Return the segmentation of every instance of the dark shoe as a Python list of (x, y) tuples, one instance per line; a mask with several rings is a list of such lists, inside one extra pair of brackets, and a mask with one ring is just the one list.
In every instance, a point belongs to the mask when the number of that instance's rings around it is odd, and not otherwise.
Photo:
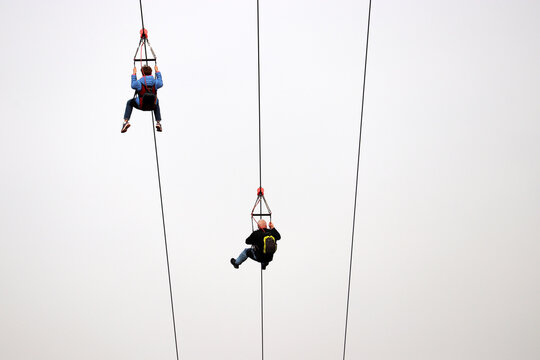
[(162, 127), (159, 121), (158, 123), (157, 121), (156, 125), (156, 129), (158, 132), (162, 132)]
[(265, 270), (268, 264), (269, 263), (261, 263), (261, 269), (264, 270)]
[(231, 258), (230, 261), (232, 265), (233, 265), (235, 269), (238, 269), (239, 267), (238, 263), (237, 265), (235, 259), (233, 258)]
[(130, 126), (129, 122), (127, 121), (125, 121), (122, 127), (121, 132), (121, 133), (125, 133)]

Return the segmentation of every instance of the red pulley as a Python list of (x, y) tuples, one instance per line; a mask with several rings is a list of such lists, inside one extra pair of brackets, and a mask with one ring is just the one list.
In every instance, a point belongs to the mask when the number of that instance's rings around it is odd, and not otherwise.
[(148, 38), (148, 33), (147, 29), (141, 29), (140, 32), (140, 37), (142, 38), (146, 38), (144, 39)]
[(257, 195), (259, 196), (263, 196), (264, 194), (264, 188), (261, 187), (257, 189)]

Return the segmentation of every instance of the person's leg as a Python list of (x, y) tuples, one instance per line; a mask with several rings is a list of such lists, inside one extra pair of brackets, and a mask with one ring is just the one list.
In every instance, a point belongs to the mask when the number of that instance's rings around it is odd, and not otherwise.
[(250, 250), (247, 255), (249, 258), (255, 261), (259, 262), (259, 261), (256, 256), (254, 251), (253, 248), (248, 249)]
[(239, 265), (243, 263), (248, 257), (253, 259), (252, 249), (251, 248), (247, 248), (243, 250), (243, 251), (238, 257), (235, 261), (236, 265)]
[(127, 101), (124, 116), (124, 122), (121, 131), (123, 133), (127, 131), (127, 130), (130, 126), (129, 121), (132, 111), (133, 107), (139, 108), (138, 107), (136, 101), (133, 99), (131, 99)]
[(272, 260), (272, 258), (268, 258), (263, 261), (261, 261), (261, 266), (262, 270), (265, 270), (266, 268)]
[(156, 104), (156, 108), (154, 109), (154, 113), (156, 121), (160, 122), (161, 120), (161, 116), (159, 102)]
[(130, 118), (132, 113), (133, 107), (137, 107), (137, 105), (135, 99), (131, 98), (133, 99), (131, 99), (127, 101), (124, 116), (124, 120), (129, 121)]
[(154, 111), (154, 113), (156, 121), (156, 129), (159, 133), (160, 132), (162, 131), (161, 120), (161, 115), (160, 111), (159, 102), (158, 102)]

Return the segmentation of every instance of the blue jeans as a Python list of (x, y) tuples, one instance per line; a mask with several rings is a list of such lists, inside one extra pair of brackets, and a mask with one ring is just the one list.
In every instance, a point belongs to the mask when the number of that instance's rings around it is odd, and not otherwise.
[(248, 257), (252, 259), (253, 260), (258, 261), (252, 248), (247, 248), (243, 250), (243, 251), (238, 257), (235, 261), (237, 265), (239, 265), (243, 263)]
[[(134, 98), (127, 101), (126, 107), (124, 115), (124, 119), (125, 119), (129, 120), (131, 116), (132, 110), (134, 108), (141, 110), (135, 99)], [(160, 111), (159, 102), (158, 102), (154, 111), (154, 113), (156, 121), (161, 121), (161, 116)]]

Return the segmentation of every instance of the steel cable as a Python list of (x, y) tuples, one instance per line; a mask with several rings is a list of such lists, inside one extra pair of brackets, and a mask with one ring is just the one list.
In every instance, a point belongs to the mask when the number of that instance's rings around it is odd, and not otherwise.
[(344, 337), (343, 352), (343, 360), (345, 360), (346, 352), (347, 338), (348, 322), (350, 298), (351, 280), (353, 256), (355, 229), (356, 215), (358, 192), (358, 187), (359, 173), (361, 149), (362, 133), (364, 109), (364, 103), (366, 82), (368, 51), (370, 30), (371, 10), (371, 0), (369, 2), (367, 29), (364, 65), (361, 105), (360, 124), (358, 147), (355, 187), (354, 206), (352, 224), (352, 230), (349, 267), (346, 313)]
[[(155, 125), (154, 114), (152, 111), (152, 123), (155, 152), (156, 164), (159, 190), (163, 230), (165, 250), (167, 270), (169, 290), (171, 308), (173, 328), (175, 345), (176, 359), (179, 360), (178, 340), (174, 305), (174, 301), (172, 287), (170, 266), (168, 246), (165, 221), (162, 190), (160, 171)], [(142, 36), (145, 36), (145, 31), (143, 15), (142, 0), (139, 0), (140, 6), (142, 29)], [(147, 45), (146, 36), (143, 40), (146, 61), (146, 65), (148, 65)]]

